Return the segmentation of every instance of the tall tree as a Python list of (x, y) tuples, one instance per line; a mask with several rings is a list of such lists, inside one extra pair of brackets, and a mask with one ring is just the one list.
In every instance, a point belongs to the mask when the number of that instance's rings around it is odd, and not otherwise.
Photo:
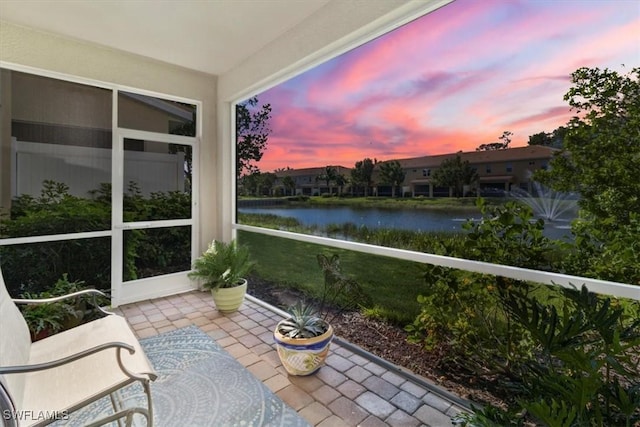
[(354, 169), (351, 170), (351, 177), (352, 185), (360, 185), (364, 187), (364, 194), (367, 198), (369, 189), (373, 183), (372, 178), (374, 167), (378, 160), (371, 160), (370, 158), (366, 158), (361, 161), (356, 162)]
[(638, 176), (640, 169), (640, 68), (633, 68), (626, 76), (608, 69), (590, 68), (581, 68), (572, 73), (572, 86), (564, 97), (576, 114), (569, 122), (564, 142), (564, 148), (551, 161), (549, 170), (536, 172), (535, 178), (559, 191), (572, 191), (581, 193), (580, 206), (596, 220), (600, 229), (616, 229), (630, 223), (631, 216), (640, 212), (640, 180)]
[(252, 173), (246, 174), (241, 177), (239, 182), (242, 184), (239, 190), (243, 195), (250, 195), (255, 196), (259, 195), (259, 190), (261, 183), (261, 173), (258, 171)]
[(342, 196), (343, 189), (344, 187), (347, 183), (347, 178), (342, 174), (337, 174), (335, 180), (335, 182), (338, 187), (338, 194)]
[(511, 137), (514, 134), (508, 130), (503, 132), (503, 134), (498, 138), (501, 142), (495, 142), (486, 144), (482, 144), (476, 148), (476, 151), (489, 151), (507, 149), (511, 141)]
[(380, 164), (380, 176), (382, 183), (386, 184), (391, 185), (392, 191), (392, 197), (395, 197), (396, 188), (402, 184), (405, 180), (406, 174), (402, 168), (400, 163), (396, 160), (392, 161), (386, 162)]
[(270, 172), (260, 174), (260, 195), (267, 195), (267, 196), (271, 195), (273, 187), (277, 179), (277, 174)]
[[(169, 153), (174, 154), (180, 152), (184, 153), (185, 164), (184, 169), (185, 176), (184, 191), (190, 192), (192, 188), (193, 162), (192, 156), (193, 152), (192, 147), (178, 144), (169, 144)], [(194, 110), (192, 114), (192, 120), (184, 122), (170, 130), (170, 134), (189, 136), (196, 136), (196, 114)]]
[(338, 174), (336, 168), (332, 166), (326, 166), (324, 170), (320, 175), (316, 176), (316, 181), (324, 181), (328, 188), (329, 194), (332, 194), (332, 189), (331, 185), (336, 179)]
[(294, 180), (291, 176), (288, 175), (284, 177), (282, 181), (286, 192), (290, 191), (292, 196), (296, 194), (293, 193), (295, 192), (296, 184)]
[(528, 145), (535, 145), (552, 147), (557, 148), (562, 148), (563, 146), (564, 138), (567, 131), (567, 127), (561, 126), (550, 133), (544, 132), (540, 132), (529, 136)]
[(569, 122), (563, 150), (552, 159), (548, 170), (535, 172), (535, 178), (559, 191), (576, 191), (580, 193), (579, 205), (582, 209), (579, 219), (572, 224), (572, 231), (576, 236), (578, 252), (565, 260), (566, 270), (583, 276), (640, 285), (640, 251), (637, 246), (640, 241), (640, 180), (637, 175), (640, 170), (640, 68), (636, 67), (625, 75), (608, 69), (580, 68), (572, 74), (572, 86), (564, 97), (576, 114)]
[(237, 179), (244, 175), (259, 171), (259, 169), (255, 163), (260, 161), (266, 148), (270, 132), (269, 123), (272, 109), (270, 104), (265, 104), (258, 108), (258, 97), (253, 97), (245, 101), (236, 105), (236, 136), (237, 146), (236, 150), (237, 168)]
[(451, 189), (454, 197), (459, 197), (464, 195), (464, 186), (473, 184), (478, 181), (478, 175), (476, 170), (472, 168), (467, 160), (462, 161), (460, 155), (456, 155), (456, 157), (444, 160), (440, 165), (433, 173), (431, 179), (436, 186), (447, 187)]

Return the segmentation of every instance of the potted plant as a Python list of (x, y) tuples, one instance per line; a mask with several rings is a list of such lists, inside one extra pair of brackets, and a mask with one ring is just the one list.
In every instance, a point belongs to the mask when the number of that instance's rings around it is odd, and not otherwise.
[(247, 247), (238, 245), (235, 239), (228, 243), (214, 240), (203, 254), (194, 262), (193, 269), (189, 274), (190, 278), (202, 280), (203, 288), (210, 290), (217, 309), (222, 312), (232, 312), (238, 309), (244, 300), (247, 287), (247, 281), (245, 277), (251, 270), (255, 264), (249, 259), (249, 251)]
[(288, 309), (289, 317), (278, 322), (274, 331), (274, 339), (280, 361), (287, 372), (292, 375), (309, 375), (314, 373), (323, 366), (329, 351), (334, 332), (330, 322), (344, 310), (361, 301), (363, 297), (359, 284), (354, 280), (347, 277), (341, 272), (338, 255), (329, 256), (319, 253), (317, 260), (324, 274), (324, 286), (317, 310), (313, 304), (305, 304), (299, 301)]
[(330, 344), (334, 335), (332, 326), (323, 318), (317, 315), (313, 306), (299, 302), (288, 310), (290, 317), (279, 322), (276, 327), (274, 334), (278, 355), (285, 370), (292, 375), (310, 375), (317, 371), (324, 363), (329, 351)]

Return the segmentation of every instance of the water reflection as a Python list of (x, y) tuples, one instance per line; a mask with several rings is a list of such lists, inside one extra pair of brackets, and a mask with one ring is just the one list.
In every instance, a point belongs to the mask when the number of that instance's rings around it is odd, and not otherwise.
[[(384, 209), (376, 208), (358, 209), (346, 206), (322, 207), (287, 207), (280, 205), (278, 206), (256, 207), (242, 207), (238, 209), (239, 213), (258, 214), (269, 214), (298, 220), (303, 226), (315, 226), (324, 227), (328, 225), (351, 223), (358, 227), (400, 229), (418, 231), (462, 232), (462, 224), (469, 219), (478, 221), (482, 216), (479, 210), (469, 210), (454, 212), (443, 210), (409, 209)], [(571, 237), (570, 228), (570, 222), (573, 218), (570, 212), (566, 211), (562, 214), (557, 216), (554, 222), (545, 222), (545, 235), (550, 238), (557, 239)]]

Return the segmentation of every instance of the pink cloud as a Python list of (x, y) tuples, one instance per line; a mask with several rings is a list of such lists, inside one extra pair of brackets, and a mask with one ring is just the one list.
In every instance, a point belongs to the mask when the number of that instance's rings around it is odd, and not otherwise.
[(640, 63), (638, 36), (640, 12), (624, 2), (600, 2), (591, 7), (592, 2), (534, 2), (493, 0), (473, 1), (459, 0), (435, 12), (312, 71), (305, 75), (272, 89), (259, 97), (261, 101), (273, 103), (272, 135), (269, 140), (269, 147), (260, 164), (261, 170), (272, 170), (279, 167), (309, 167), (338, 163), (348, 167), (365, 157), (388, 159), (475, 149), (481, 143), (494, 142), (505, 129), (514, 132), (513, 146), (524, 145), (532, 134), (552, 130), (568, 121), (571, 115), (562, 97), (569, 87), (570, 73), (580, 66), (617, 66), (624, 61), (630, 66)]

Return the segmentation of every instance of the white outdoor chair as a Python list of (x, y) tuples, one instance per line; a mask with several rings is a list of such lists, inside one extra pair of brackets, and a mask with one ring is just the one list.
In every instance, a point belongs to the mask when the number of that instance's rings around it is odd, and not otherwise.
[[(99, 420), (92, 421), (91, 427), (115, 421), (124, 422), (130, 427), (135, 414), (142, 414), (148, 426), (152, 425), (153, 417), (150, 384), (156, 377), (152, 367), (133, 332), (123, 317), (106, 312), (103, 317), (32, 343), (27, 325), (16, 303), (36, 303), (32, 300), (11, 300), (0, 271), (0, 426), (37, 426), (46, 425), (62, 417), (73, 417), (73, 412), (110, 394), (113, 412)], [(147, 407), (126, 408), (117, 396), (117, 391), (134, 382), (140, 382), (146, 395)], [(50, 302), (85, 294), (104, 294), (96, 290), (88, 290), (37, 302)]]

